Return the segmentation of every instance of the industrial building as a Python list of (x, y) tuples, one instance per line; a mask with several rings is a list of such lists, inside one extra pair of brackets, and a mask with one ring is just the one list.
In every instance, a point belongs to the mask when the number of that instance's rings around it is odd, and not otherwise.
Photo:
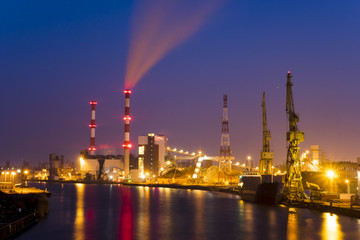
[[(86, 151), (82, 151), (80, 155), (78, 168), (81, 174), (93, 176), (91, 179), (96, 180), (108, 179), (111, 175), (112, 180), (116, 180), (123, 174), (124, 166), (124, 160), (122, 155), (89, 155)], [(112, 174), (116, 172), (116, 176)]]
[(146, 176), (154, 177), (158, 176), (162, 168), (166, 168), (166, 163), (165, 158), (167, 146), (167, 138), (163, 135), (157, 135), (153, 133), (150, 133), (146, 136), (138, 136), (138, 164), (139, 174)]
[(50, 173), (49, 180), (59, 180), (59, 172), (62, 165), (63, 167), (64, 159), (64, 155), (58, 156), (54, 153), (53, 153), (49, 155), (50, 167)]
[(333, 162), (332, 165), (333, 170), (334, 168), (335, 176), (335, 182), (337, 186), (337, 192), (340, 193), (357, 193), (358, 189), (358, 164), (355, 162), (345, 161), (341, 161), (339, 162)]

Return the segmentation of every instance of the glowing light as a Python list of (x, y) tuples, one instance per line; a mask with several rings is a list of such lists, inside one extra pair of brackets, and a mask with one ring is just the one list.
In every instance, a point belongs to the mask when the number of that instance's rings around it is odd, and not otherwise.
[(195, 172), (193, 175), (194, 180), (195, 179), (197, 178), (197, 174)]
[(125, 144), (125, 142), (122, 146), (127, 149), (128, 149), (132, 148), (132, 144), (131, 143)]
[(349, 180), (347, 179), (346, 178), (345, 183), (349, 183)]
[(237, 162), (234, 164), (238, 166), (239, 164), (239, 162)]
[(21, 169), (17, 169), (17, 173), (20, 173), (21, 171)]
[(16, 175), (16, 172), (11, 172), (11, 173), (13, 176)]
[(330, 177), (328, 178), (333, 179), (335, 176), (335, 172), (332, 170), (327, 170), (326, 173), (327, 177)]
[(196, 167), (195, 172), (198, 173), (199, 171), (198, 167), (197, 169)]
[(130, 94), (133, 92), (130, 90), (126, 90), (128, 89), (124, 90), (124, 94), (128, 94), (126, 93)]
[(124, 116), (123, 119), (124, 121), (129, 120), (129, 121), (132, 120), (132, 117), (128, 116)]
[(96, 105), (98, 103), (95, 101), (90, 101), (91, 106), (92, 105)]
[(139, 155), (144, 155), (145, 151), (145, 147), (144, 146), (140, 146), (139, 145), (138, 150)]
[(89, 147), (88, 150), (91, 151), (96, 151), (96, 147)]
[(247, 156), (247, 159), (250, 160), (251, 160), (251, 156)]
[(96, 126), (96, 124), (89, 124), (90, 129), (91, 128), (95, 128)]
[(167, 161), (166, 164), (169, 165), (172, 163), (169, 161)]
[(160, 168), (160, 171), (164, 171), (164, 168)]

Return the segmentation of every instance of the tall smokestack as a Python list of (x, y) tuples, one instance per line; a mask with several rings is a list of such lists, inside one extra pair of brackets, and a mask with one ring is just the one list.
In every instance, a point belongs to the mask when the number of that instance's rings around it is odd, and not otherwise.
[(97, 103), (96, 101), (90, 101), (91, 109), (91, 118), (89, 126), (90, 128), (90, 147), (88, 148), (90, 156), (91, 155), (95, 155), (96, 148), (95, 145), (95, 130), (96, 126), (95, 121), (95, 107)]
[(130, 98), (131, 90), (124, 90), (125, 98), (125, 114), (124, 118), (123, 118), (125, 122), (124, 141), (123, 145), (122, 145), (124, 149), (124, 172), (125, 178), (128, 178), (130, 173), (129, 166), (130, 149), (132, 146), (132, 144), (130, 142), (130, 123), (131, 119), (130, 114)]

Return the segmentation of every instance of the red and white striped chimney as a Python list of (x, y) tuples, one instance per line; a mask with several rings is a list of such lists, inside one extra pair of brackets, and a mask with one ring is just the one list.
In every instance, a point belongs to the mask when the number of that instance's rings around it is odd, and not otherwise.
[(125, 178), (128, 178), (129, 176), (130, 171), (129, 167), (130, 149), (132, 146), (132, 144), (130, 142), (130, 123), (131, 119), (130, 112), (130, 98), (131, 90), (126, 89), (125, 91), (124, 89), (125, 99), (125, 114), (124, 118), (123, 118), (125, 122), (124, 141), (123, 145), (122, 145), (124, 149), (124, 172)]
[(91, 155), (95, 155), (96, 148), (95, 145), (95, 130), (96, 126), (95, 121), (95, 107), (97, 103), (96, 101), (90, 101), (91, 109), (91, 120), (89, 125), (90, 129), (90, 147), (88, 148), (90, 156)]

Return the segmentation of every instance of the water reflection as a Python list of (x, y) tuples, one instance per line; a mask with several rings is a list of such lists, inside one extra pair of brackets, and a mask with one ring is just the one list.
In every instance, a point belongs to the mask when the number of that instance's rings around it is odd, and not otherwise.
[(194, 193), (196, 198), (195, 203), (195, 210), (194, 208), (195, 214), (195, 218), (194, 220), (195, 224), (196, 238), (194, 239), (200, 240), (204, 240), (206, 239), (205, 232), (205, 226), (204, 212), (205, 208), (204, 195), (205, 195), (203, 191), (195, 190)]
[(289, 208), (288, 216), (287, 229), (287, 239), (296, 240), (300, 239), (299, 238), (298, 224), (298, 220), (297, 209), (295, 208)]
[(323, 219), (324, 219), (322, 227), (321, 232), (322, 239), (326, 240), (341, 239), (343, 238), (343, 234), (341, 230), (341, 227), (338, 221), (338, 216), (334, 214), (328, 213), (323, 213)]
[(77, 183), (76, 186), (77, 200), (76, 201), (76, 214), (74, 224), (74, 239), (77, 240), (81, 240), (85, 239), (85, 235), (84, 216), (84, 184), (81, 184)]
[(131, 196), (129, 186), (122, 191), (121, 207), (119, 227), (120, 231), (120, 239), (127, 240), (132, 240), (133, 238), (133, 233), (134, 229), (133, 224), (133, 210)]
[(137, 220), (138, 235), (138, 239), (141, 239), (148, 240), (150, 236), (150, 215), (149, 210), (150, 192), (149, 187), (139, 187), (138, 190), (139, 195), (138, 204), (138, 208), (139, 208)]
[[(49, 183), (45, 186), (54, 194), (49, 198), (51, 211), (45, 221), (41, 221), (18, 239), (49, 239), (53, 240), (72, 239), (80, 240), (103, 239), (121, 239), (130, 240), (134, 239), (149, 240), (155, 239), (188, 240), (242, 239), (257, 240), (265, 239), (274, 240), (288, 239), (292, 240), (313, 239), (317, 240), (326, 239), (360, 239), (360, 222), (356, 219), (303, 209), (291, 209), (289, 214), (288, 207), (265, 206), (244, 202), (229, 194), (164, 188), (156, 190), (156, 188), (100, 185), (66, 184), (62, 185)], [(32, 186), (45, 188), (44, 184), (31, 183)]]

